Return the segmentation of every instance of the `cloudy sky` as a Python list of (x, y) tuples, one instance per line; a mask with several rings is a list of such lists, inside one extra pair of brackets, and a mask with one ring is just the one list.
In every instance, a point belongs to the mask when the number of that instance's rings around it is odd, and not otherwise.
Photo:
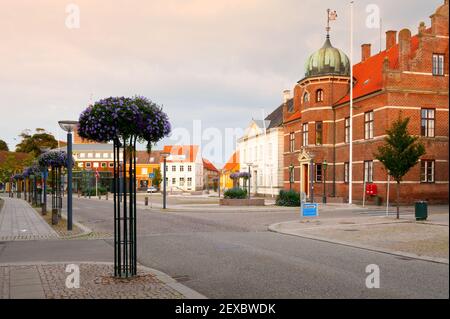
[[(325, 38), (326, 8), (337, 10), (338, 20), (332, 23), (332, 44), (349, 54), (349, 1), (335, 0), (76, 0), (3, 0), (0, 15), (1, 44), (0, 49), (0, 85), (2, 96), (0, 119), (0, 139), (6, 140), (12, 149), (18, 141), (14, 139), (24, 129), (45, 128), (61, 139), (65, 138), (56, 121), (63, 119), (76, 119), (90, 101), (109, 96), (122, 96), (145, 95), (157, 103), (162, 104), (176, 130), (174, 136), (162, 143), (178, 143), (184, 130), (192, 132), (194, 125), (200, 134), (196, 138), (184, 136), (182, 142), (192, 140), (217, 145), (215, 149), (204, 147), (210, 153), (204, 155), (218, 164), (224, 162), (231, 153), (235, 138), (225, 128), (243, 129), (251, 120), (271, 111), (281, 103), (283, 90), (292, 88), (304, 74), (304, 62), (308, 56), (322, 45)], [(374, 4), (379, 7), (382, 19), (382, 30), (410, 28), (414, 34), (420, 21), (430, 24), (429, 17), (444, 0), (419, 1), (415, 0), (355, 0), (355, 23), (354, 62), (360, 61), (360, 44), (370, 42), (374, 51), (378, 52), (380, 30), (366, 27), (367, 5)], [(74, 12), (70, 3), (80, 10), (80, 28), (70, 28)]]

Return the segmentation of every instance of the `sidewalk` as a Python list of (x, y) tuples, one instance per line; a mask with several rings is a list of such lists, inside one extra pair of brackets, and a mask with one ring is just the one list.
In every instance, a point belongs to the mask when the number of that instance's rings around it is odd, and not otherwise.
[(449, 264), (449, 225), (448, 214), (442, 214), (430, 215), (428, 221), (416, 222), (413, 215), (402, 216), (399, 220), (392, 216), (387, 217), (373, 216), (330, 218), (304, 219), (274, 224), (269, 226), (270, 231), (338, 244), (412, 258)]
[[(183, 285), (161, 272), (142, 266), (138, 266), (138, 276), (128, 279), (116, 278), (112, 277), (113, 267), (112, 263), (86, 262), (74, 262), (72, 263), (40, 263), (0, 264), (0, 299), (205, 299), (206, 297)], [(73, 271), (65, 272), (68, 264), (79, 266), (79, 287), (70, 288), (66, 286), (66, 281)], [(70, 277), (69, 281), (73, 282)]]
[(4, 206), (0, 213), (0, 241), (17, 240), (24, 240), (45, 239), (58, 238), (58, 234), (47, 224), (29, 204), (29, 203), (21, 199), (11, 198), (1, 196), (4, 201)]

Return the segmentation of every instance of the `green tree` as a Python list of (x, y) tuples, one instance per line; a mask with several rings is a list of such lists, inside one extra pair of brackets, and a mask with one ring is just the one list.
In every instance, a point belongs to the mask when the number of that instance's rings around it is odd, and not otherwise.
[(0, 139), (0, 151), (9, 151), (9, 149), (7, 143), (3, 140)]
[(404, 175), (413, 167), (418, 163), (420, 157), (426, 153), (424, 145), (419, 141), (417, 136), (410, 135), (408, 131), (409, 118), (402, 119), (401, 114), (398, 118), (387, 131), (387, 136), (385, 139), (385, 144), (378, 148), (378, 153), (374, 155), (383, 165), (396, 182), (397, 200), (396, 198), (397, 214), (397, 220), (399, 218), (400, 184)]
[(53, 149), (57, 147), (58, 143), (53, 135), (40, 128), (38, 128), (32, 136), (29, 130), (25, 130), (18, 136), (22, 138), (20, 143), (16, 147), (16, 152), (33, 153), (35, 157), (39, 156), (42, 153), (41, 148), (48, 148)]
[(152, 179), (152, 185), (156, 186), (155, 187), (159, 188), (160, 185), (162, 180), (161, 173), (161, 172), (160, 168), (156, 168), (154, 171), (154, 177)]
[(13, 174), (22, 172), (25, 167), (31, 164), (33, 157), (31, 154), (23, 160), (19, 160), (14, 153), (10, 152), (6, 156), (4, 160), (0, 164), (0, 182), (7, 183)]

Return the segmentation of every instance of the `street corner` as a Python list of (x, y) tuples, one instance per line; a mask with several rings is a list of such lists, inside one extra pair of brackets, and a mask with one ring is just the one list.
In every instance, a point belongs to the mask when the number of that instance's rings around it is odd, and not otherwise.
[(297, 220), (273, 224), (268, 227), (269, 231), (337, 244), (375, 251), (417, 259), (447, 264), (449, 263), (449, 232), (448, 224), (429, 222), (419, 222), (409, 219), (396, 219), (392, 217), (345, 217), (347, 218), (310, 219)]

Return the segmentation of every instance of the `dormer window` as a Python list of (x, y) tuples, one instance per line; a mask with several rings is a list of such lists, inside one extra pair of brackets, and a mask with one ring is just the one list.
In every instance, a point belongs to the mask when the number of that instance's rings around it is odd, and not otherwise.
[(324, 98), (324, 91), (322, 89), (318, 89), (316, 92), (316, 102), (323, 102)]
[(308, 92), (305, 92), (303, 96), (303, 103), (309, 102), (309, 96)]

